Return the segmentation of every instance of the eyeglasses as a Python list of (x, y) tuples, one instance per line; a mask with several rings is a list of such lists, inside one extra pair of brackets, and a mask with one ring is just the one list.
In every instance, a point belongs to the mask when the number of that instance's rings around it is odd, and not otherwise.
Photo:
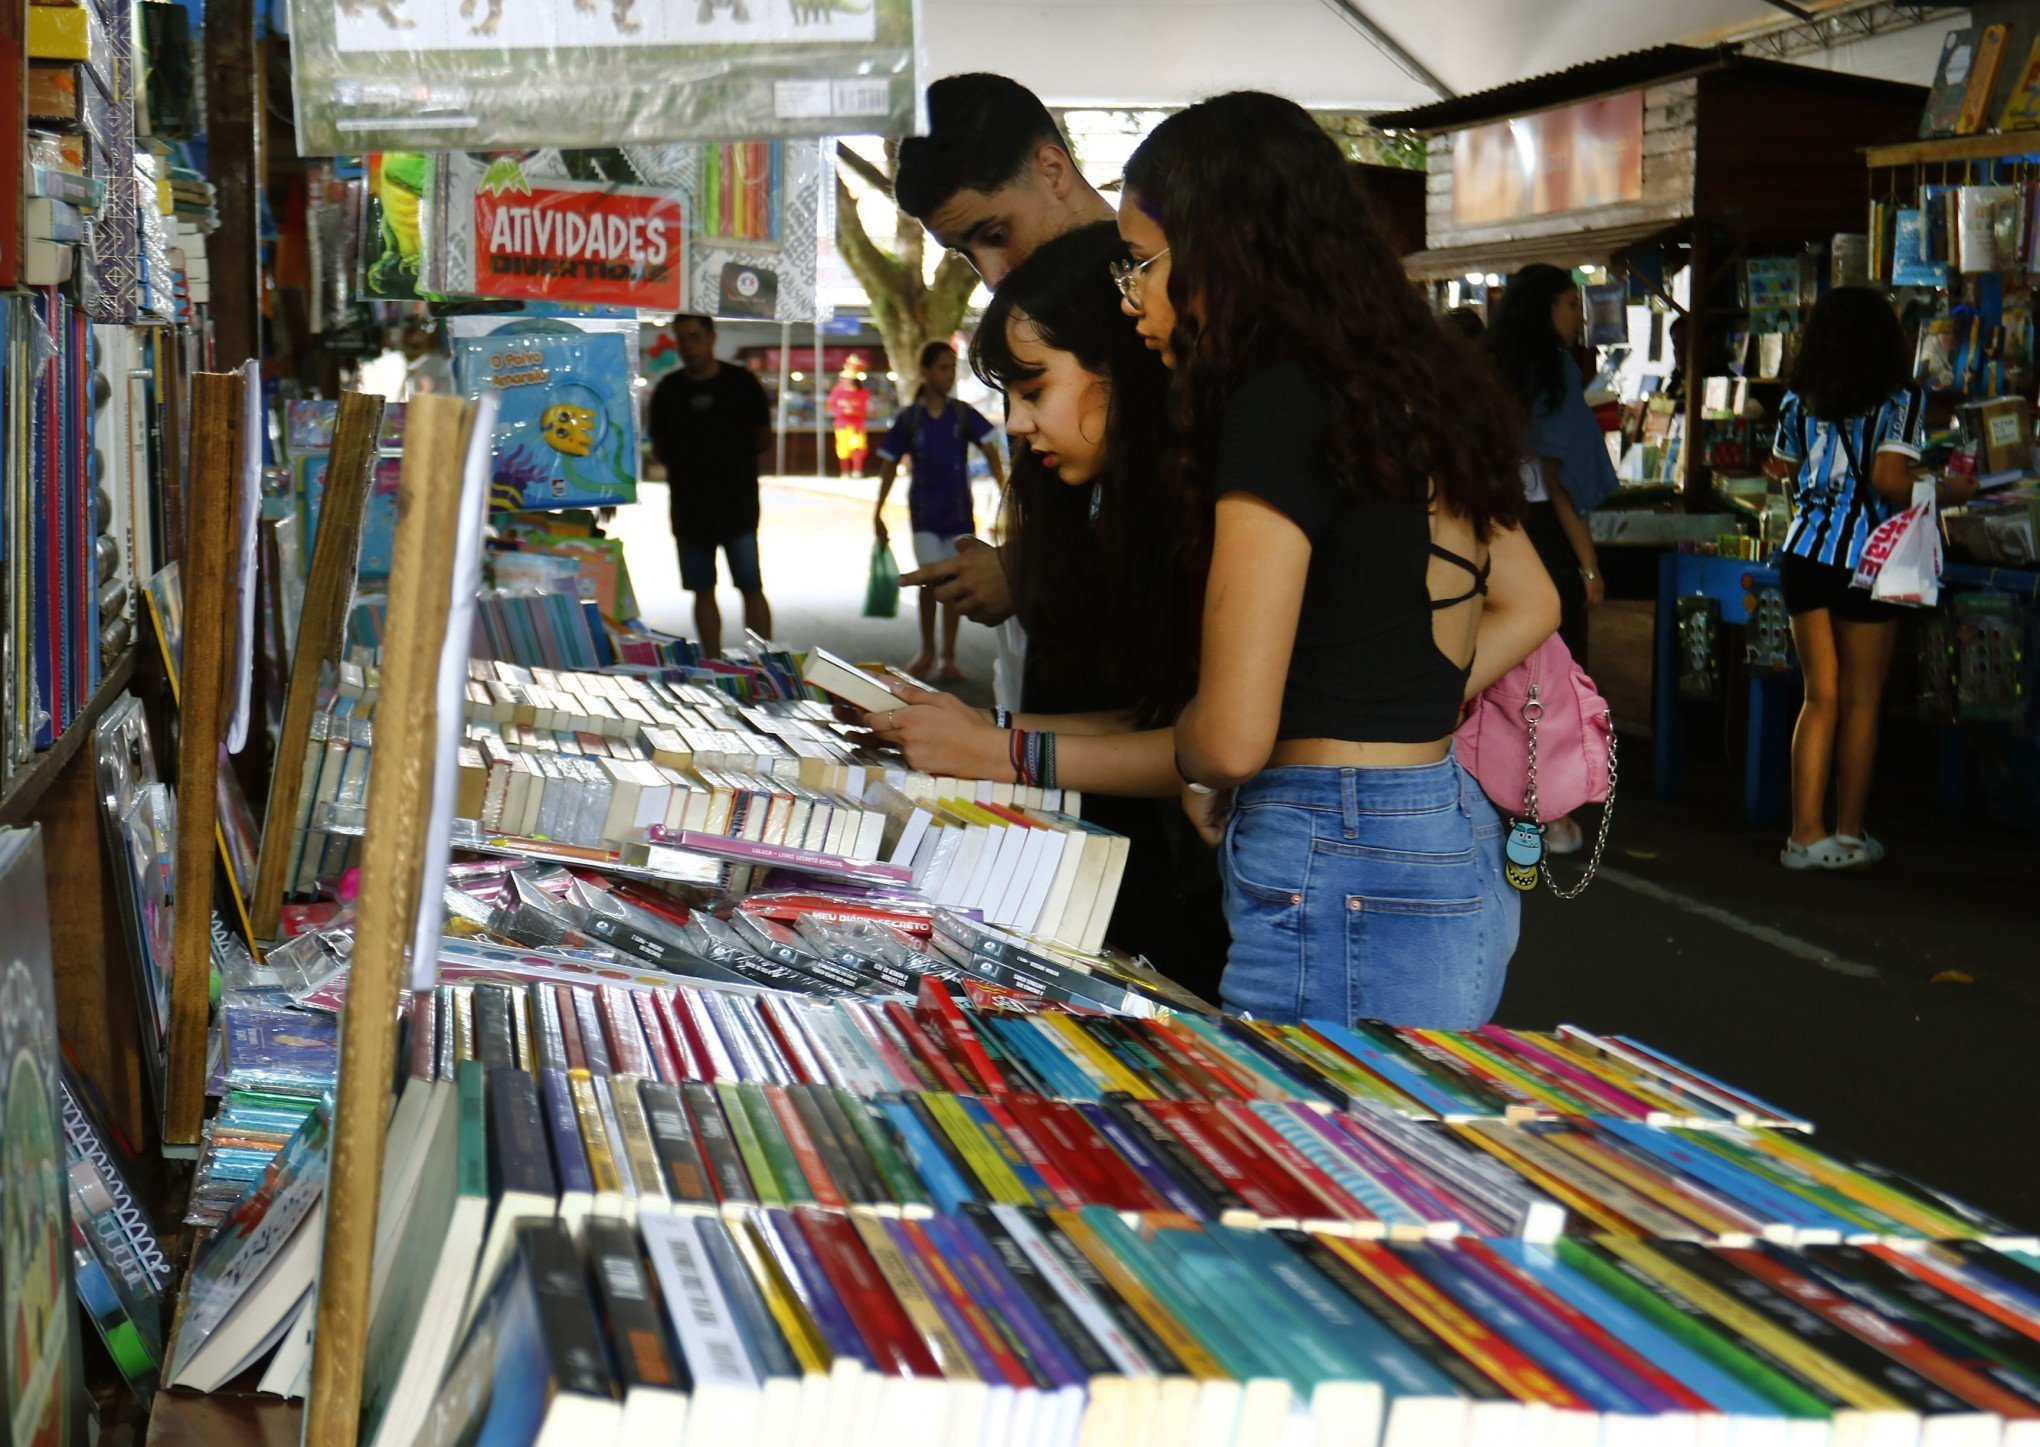
[(1125, 260), (1115, 260), (1108, 265), (1111, 278), (1126, 301), (1136, 308), (1140, 307), (1145, 272), (1149, 267), (1170, 254), (1170, 248), (1165, 248), (1154, 256), (1138, 263)]

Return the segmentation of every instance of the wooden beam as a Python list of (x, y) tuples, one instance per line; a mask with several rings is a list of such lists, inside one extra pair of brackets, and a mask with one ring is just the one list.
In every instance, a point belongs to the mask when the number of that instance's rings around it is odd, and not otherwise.
[(217, 815), (216, 781), (222, 733), (230, 558), (243, 466), (244, 380), (240, 374), (200, 373), (192, 378), (191, 462), (186, 499), (187, 531), (181, 570), (184, 628), (179, 666), (178, 803), (176, 854), (177, 906), (175, 914), (164, 1141), (186, 1146), (198, 1142), (204, 1099)]
[(1951, 163), (2018, 156), (2040, 155), (2040, 129), (1996, 134), (1924, 139), (1864, 148), (1865, 163), (1872, 169), (1904, 167), (1920, 164)]
[(340, 660), (358, 567), (362, 525), (376, 464), (384, 401), (380, 396), (352, 392), (342, 395), (335, 427), (333, 453), (322, 490), (318, 529), (291, 660), (291, 672), (266, 807), (250, 916), (253, 933), (263, 942), (278, 937), (281, 902), (296, 834), (308, 743), (323, 670)]
[(396, 1043), (398, 997), (415, 923), (433, 795), (437, 747), (437, 689), (461, 510), (462, 472), (472, 408), (456, 398), (427, 396), (410, 404), (388, 599), (388, 617), (372, 755), (354, 952), (346, 1004), (314, 1340), (317, 1344), (306, 1420), (305, 1447), (355, 1447), (358, 1436), (382, 1162)]
[(203, 30), (208, 171), (216, 183), (219, 227), (207, 240), (211, 295), (210, 308), (217, 358), (230, 367), (260, 356), (261, 287), (259, 257), (263, 67), (256, 40), (255, 0), (206, 0)]

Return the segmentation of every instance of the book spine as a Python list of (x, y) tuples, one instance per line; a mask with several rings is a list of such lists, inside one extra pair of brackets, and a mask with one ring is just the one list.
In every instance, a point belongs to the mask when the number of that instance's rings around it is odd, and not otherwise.
[(491, 1193), (522, 1192), (546, 1198), (555, 1195), (556, 1179), (547, 1138), (547, 1119), (537, 1077), (515, 1070), (485, 1071), (491, 1128), (489, 1132)]
[(608, 1358), (577, 1250), (565, 1226), (557, 1221), (523, 1222), (518, 1228), (519, 1243), (531, 1267), (542, 1332), (547, 1343), (555, 1390), (609, 1401), (615, 1398), (615, 1388), (607, 1369)]
[(773, 1163), (759, 1138), (754, 1119), (738, 1084), (719, 1083), (714, 1089), (733, 1145), (743, 1162), (747, 1176), (757, 1193), (757, 1200), (767, 1206), (784, 1206), (787, 1202), (787, 1195)]
[(595, 1281), (615, 1363), (625, 1392), (638, 1387), (677, 1391), (684, 1389), (667, 1345), (666, 1334), (634, 1232), (621, 1223), (596, 1217), (587, 1224), (587, 1242), (590, 1274)]
[(718, 1197), (692, 1123), (678, 1087), (662, 1082), (644, 1082), (639, 1088), (639, 1097), (663, 1177), (668, 1198), (676, 1206), (714, 1211), (718, 1204)]
[(540, 1077), (547, 1125), (559, 1188), (563, 1192), (593, 1194), (596, 1188), (587, 1151), (582, 1138), (577, 1102), (566, 1073), (548, 1070)]

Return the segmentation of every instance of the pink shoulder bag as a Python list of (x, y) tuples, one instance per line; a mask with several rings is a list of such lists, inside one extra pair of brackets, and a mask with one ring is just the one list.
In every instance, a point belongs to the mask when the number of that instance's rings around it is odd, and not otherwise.
[[(1506, 848), (1509, 883), (1522, 890), (1534, 888), (1540, 875), (1560, 898), (1575, 898), (1595, 876), (1607, 841), (1617, 776), (1616, 742), (1608, 705), (1555, 632), (1520, 665), (1479, 695), (1454, 737), (1457, 756), (1495, 806), (1516, 821)], [(1589, 803), (1607, 803), (1583, 878), (1569, 891), (1558, 888), (1541, 845), (1543, 816), (1562, 817)]]

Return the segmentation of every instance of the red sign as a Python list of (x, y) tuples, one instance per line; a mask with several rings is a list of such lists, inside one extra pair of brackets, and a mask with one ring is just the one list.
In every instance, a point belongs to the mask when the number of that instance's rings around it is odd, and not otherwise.
[(548, 181), (522, 188), (479, 193), (475, 200), (475, 294), (489, 297), (681, 311), (685, 278), (683, 209), (679, 196), (669, 191)]

